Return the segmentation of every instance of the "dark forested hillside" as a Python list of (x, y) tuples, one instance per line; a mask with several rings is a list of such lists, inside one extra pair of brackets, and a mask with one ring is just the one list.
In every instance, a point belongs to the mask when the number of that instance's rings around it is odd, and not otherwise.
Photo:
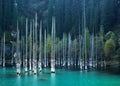
[[(50, 31), (51, 23), (51, 16), (55, 15), (56, 19), (57, 28), (56, 28), (58, 37), (59, 36), (62, 36), (63, 31), (64, 32), (66, 33), (71, 32), (71, 34), (75, 34), (78, 35), (79, 29), (79, 27), (82, 33), (83, 9), (83, 0), (0, 0), (0, 32), (2, 35), (2, 31), (7, 31), (16, 30), (16, 21), (18, 20), (20, 23), (21, 29), (24, 29), (25, 25), (23, 21), (24, 21), (27, 16), (30, 19), (34, 18), (36, 12), (38, 13), (39, 19), (39, 20), (43, 20), (44, 28), (47, 29), (48, 34), (51, 30)], [(113, 27), (119, 26), (120, 22), (120, 0), (86, 0), (85, 3), (86, 22), (87, 25), (86, 25), (90, 32), (93, 32), (93, 29), (95, 32), (99, 32), (100, 26), (103, 25), (104, 27), (105, 32), (110, 31), (108, 30), (112, 30), (116, 29)]]

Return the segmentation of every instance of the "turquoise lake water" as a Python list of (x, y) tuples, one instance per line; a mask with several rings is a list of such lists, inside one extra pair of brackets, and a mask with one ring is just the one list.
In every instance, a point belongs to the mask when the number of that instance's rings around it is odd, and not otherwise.
[(106, 73), (103, 73), (95, 71), (88, 71), (90, 72), (84, 71), (71, 71), (59, 69), (56, 70), (56, 74), (51, 74), (49, 73), (49, 69), (45, 69), (44, 72), (45, 73), (40, 73), (36, 75), (33, 75), (32, 73), (24, 74), (20, 75), (22, 76), (17, 76), (15, 70), (16, 69), (0, 68), (0, 86), (120, 86), (120, 75), (114, 75)]

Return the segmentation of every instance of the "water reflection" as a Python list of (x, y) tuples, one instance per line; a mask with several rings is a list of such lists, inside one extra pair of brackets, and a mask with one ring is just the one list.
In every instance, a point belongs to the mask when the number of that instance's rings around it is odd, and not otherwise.
[(29, 71), (29, 75), (32, 75), (33, 74), (32, 71)]
[(56, 86), (56, 76), (53, 72), (53, 74), (51, 74), (51, 86)]
[(37, 75), (33, 75), (33, 81), (32, 79), (33, 83), (32, 82), (33, 85), (31, 86), (38, 86), (37, 79)]
[(15, 74), (13, 70), (7, 71), (9, 69), (4, 68), (3, 67), (1, 71), (0, 69), (0, 78), (3, 79), (1, 78), (5, 79), (9, 79), (12, 78), (10, 79), (15, 78), (17, 77), (16, 74), (16, 72)]
[(21, 86), (21, 76), (17, 76), (16, 82), (17, 84), (17, 86)]
[(24, 73), (24, 77), (21, 77), (25, 80), (24, 81), (25, 86), (28, 82), (29, 84), (28, 80), (29, 82), (28, 78), (29, 80), (28, 75), (28, 73)]

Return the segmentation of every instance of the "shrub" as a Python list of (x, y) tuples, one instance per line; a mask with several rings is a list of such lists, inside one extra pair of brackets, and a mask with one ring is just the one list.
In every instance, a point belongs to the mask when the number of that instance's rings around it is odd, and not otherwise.
[[(104, 52), (106, 57), (107, 57), (107, 59), (109, 59), (114, 55), (115, 49), (116, 46), (114, 41), (112, 41), (114, 40), (110, 38), (110, 39), (106, 41), (104, 48)], [(110, 58), (108, 58), (108, 57), (109, 57)]]

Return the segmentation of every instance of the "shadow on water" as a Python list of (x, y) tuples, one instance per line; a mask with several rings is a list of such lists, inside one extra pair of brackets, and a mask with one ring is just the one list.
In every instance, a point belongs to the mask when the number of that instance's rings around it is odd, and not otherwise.
[(17, 86), (21, 86), (21, 77), (19, 76), (18, 75), (16, 80)]
[[(43, 72), (43, 75), (53, 75), (55, 73), (47, 72)], [(62, 72), (56, 72), (55, 75), (62, 75)]]
[(8, 78), (6, 79), (15, 78), (18, 76), (15, 74), (0, 74), (0, 78)]
[[(17, 76), (15, 72), (16, 71), (11, 70), (8, 68), (9, 69), (3, 68), (1, 68), (0, 71), (0, 78), (8, 78), (6, 79), (12, 78), (16, 78)], [(9, 71), (8, 72), (8, 70), (9, 70)]]
[(51, 74), (51, 86), (56, 86), (56, 74)]

